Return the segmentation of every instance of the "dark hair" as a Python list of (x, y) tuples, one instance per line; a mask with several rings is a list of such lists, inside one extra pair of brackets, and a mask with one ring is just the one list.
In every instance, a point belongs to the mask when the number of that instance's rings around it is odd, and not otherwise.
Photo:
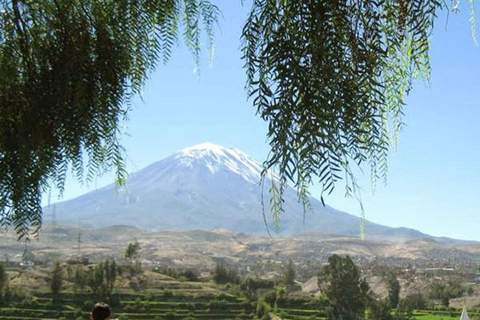
[(108, 318), (110, 316), (111, 312), (110, 306), (108, 304), (101, 302), (95, 305), (92, 311), (92, 316), (94, 320), (104, 320)]

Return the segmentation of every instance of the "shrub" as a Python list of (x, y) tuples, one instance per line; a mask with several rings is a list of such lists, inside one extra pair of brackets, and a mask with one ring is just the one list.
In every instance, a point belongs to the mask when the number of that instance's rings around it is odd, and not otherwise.
[(276, 290), (271, 290), (267, 292), (266, 292), (263, 297), (264, 300), (271, 305), (275, 303), (277, 299), (277, 294)]
[(369, 308), (370, 310), (368, 319), (377, 320), (377, 319), (388, 320), (393, 320), (393, 318), (390, 313), (390, 308), (389, 301), (387, 300), (381, 300), (377, 301), (372, 299), (369, 304)]
[(193, 313), (191, 312), (187, 315), (188, 316), (182, 319), (183, 320), (196, 320)]
[(124, 311), (129, 312), (134, 312), (136, 309), (134, 305), (133, 304), (129, 304), (124, 307)]
[(196, 309), (196, 307), (194, 303), (186, 303), (184, 306), (185, 309), (192, 311)]
[(257, 289), (273, 289), (275, 285), (275, 283), (271, 280), (249, 278), (244, 281), (243, 281), (241, 285), (241, 289), (251, 294), (255, 293)]
[(83, 319), (83, 313), (81, 309), (75, 309), (73, 316), (73, 318), (77, 319), (76, 320), (80, 318), (81, 319)]
[(218, 284), (234, 283), (238, 283), (239, 281), (239, 277), (236, 270), (232, 268), (227, 268), (226, 266), (219, 264), (217, 264), (213, 273), (213, 280)]
[(187, 269), (182, 273), (182, 277), (183, 276), (190, 281), (199, 281), (200, 275), (201, 274), (197, 271), (199, 270)]
[(167, 290), (163, 290), (162, 295), (162, 296), (166, 298), (170, 298), (174, 296), (173, 292), (171, 290), (165, 289)]
[(256, 311), (256, 316), (260, 319), (267, 319), (268, 315), (269, 314), (271, 310), (271, 306), (262, 298), (261, 298), (259, 299), (258, 299)]
[(147, 292), (145, 296), (144, 297), (145, 300), (150, 301), (154, 301), (154, 299), (155, 295), (151, 292)]
[(229, 305), (228, 301), (224, 300), (210, 300), (208, 304), (208, 307), (214, 309), (219, 309), (223, 310), (227, 309)]

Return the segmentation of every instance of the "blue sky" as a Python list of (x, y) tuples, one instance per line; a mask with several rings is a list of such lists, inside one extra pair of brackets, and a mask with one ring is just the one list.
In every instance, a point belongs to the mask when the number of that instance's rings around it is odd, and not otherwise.
[[(445, 15), (439, 16), (432, 40), (432, 78), (429, 84), (417, 83), (406, 102), (405, 119), (406, 127), (401, 131), (399, 148), (390, 157), (388, 182), (386, 187), (380, 184), (372, 195), (367, 167), (365, 177), (361, 178), (363, 189), (362, 195), (366, 218), (374, 222), (395, 227), (411, 227), (431, 235), (480, 240), (480, 107), (480, 48), (475, 45), (471, 35), (468, 8), (462, 8), (459, 14), (450, 14), (447, 27)], [(127, 167), (132, 173), (183, 148), (207, 141), (228, 147), (239, 148), (262, 162), (269, 151), (266, 138), (267, 126), (256, 114), (244, 91), (245, 77), (240, 49), (240, 32), (249, 7), (239, 1), (216, 1), (223, 14), (216, 42), (216, 50), (213, 64), (209, 65), (206, 50), (200, 68), (200, 74), (194, 74), (195, 64), (186, 47), (180, 44), (167, 65), (160, 65), (147, 83), (143, 96), (143, 101), (137, 100), (130, 115), (122, 141), (128, 153)], [(338, 190), (325, 199), (328, 205), (358, 216), (360, 210), (357, 201), (343, 198), (343, 190), (340, 185)], [(112, 177), (107, 175), (88, 188), (69, 179), (63, 200), (72, 198), (112, 182)], [(319, 188), (312, 186), (312, 195), (319, 196)]]

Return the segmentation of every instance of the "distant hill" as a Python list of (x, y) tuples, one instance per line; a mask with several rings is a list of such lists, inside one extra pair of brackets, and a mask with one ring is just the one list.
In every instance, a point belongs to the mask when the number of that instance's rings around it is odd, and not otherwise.
[[(206, 143), (182, 150), (131, 175), (128, 185), (128, 192), (116, 190), (113, 184), (68, 201), (61, 202), (44, 208), (45, 217), (50, 216), (53, 209), (58, 223), (72, 223), (86, 226), (103, 227), (115, 225), (124, 225), (152, 230), (226, 229), (251, 234), (266, 234), (261, 207), (262, 188), (259, 184), (262, 166), (248, 155), (236, 149), (228, 149), (210, 143)], [(282, 225), (281, 234), (295, 234), (312, 232), (320, 234), (359, 236), (360, 218), (323, 205), (316, 198), (310, 198), (315, 212), (307, 213), (305, 224), (302, 208), (297, 199), (296, 191), (288, 186), (285, 192), (285, 213), (282, 217)], [(415, 239), (429, 237), (416, 230), (404, 228), (391, 228), (367, 222), (366, 231), (369, 237), (386, 237), (398, 239)], [(272, 221), (267, 211), (268, 224), (272, 228)], [(265, 190), (266, 203), (268, 203), (269, 192)]]

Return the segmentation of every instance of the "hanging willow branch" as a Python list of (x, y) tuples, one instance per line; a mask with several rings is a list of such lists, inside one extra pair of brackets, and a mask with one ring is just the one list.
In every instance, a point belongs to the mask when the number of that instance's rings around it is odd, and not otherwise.
[(42, 221), (41, 196), (52, 180), (59, 190), (63, 191), (67, 169), (71, 166), (78, 179), (90, 181), (105, 170), (116, 169), (118, 184), (123, 185), (127, 177), (124, 165), (123, 152), (118, 140), (121, 122), (127, 115), (129, 103), (133, 96), (140, 92), (149, 73), (160, 59), (167, 62), (181, 31), (195, 61), (199, 61), (201, 31), (205, 31), (210, 50), (213, 51), (214, 32), (219, 12), (215, 6), (205, 0), (48, 0), (37, 1), (16, 0), (0, 0), (0, 110), (0, 223), (3, 227), (12, 225), (20, 238), (29, 236), (40, 228)]
[[(428, 79), (430, 75), (429, 52), (429, 37), (432, 31), (437, 10), (442, 7), (442, 2), (434, 0), (319, 0), (292, 1), (286, 0), (254, 0), (252, 9), (242, 33), (243, 47), (243, 57), (247, 74), (247, 90), (259, 115), (269, 124), (268, 134), (271, 152), (265, 163), (265, 169), (278, 169), (280, 186), (271, 185), (274, 190), (281, 190), (284, 183), (291, 182), (297, 187), (301, 202), (309, 202), (305, 192), (310, 184), (318, 181), (323, 188), (322, 196), (331, 192), (341, 179), (345, 183), (347, 195), (356, 193), (357, 185), (352, 168), (367, 163), (371, 169), (372, 182), (379, 178), (386, 177), (388, 151), (391, 145), (391, 132), (396, 137), (402, 125), (402, 107), (405, 96), (411, 88), (414, 79)], [(274, 203), (270, 208), (276, 218), (282, 211), (281, 194), (273, 193)]]

